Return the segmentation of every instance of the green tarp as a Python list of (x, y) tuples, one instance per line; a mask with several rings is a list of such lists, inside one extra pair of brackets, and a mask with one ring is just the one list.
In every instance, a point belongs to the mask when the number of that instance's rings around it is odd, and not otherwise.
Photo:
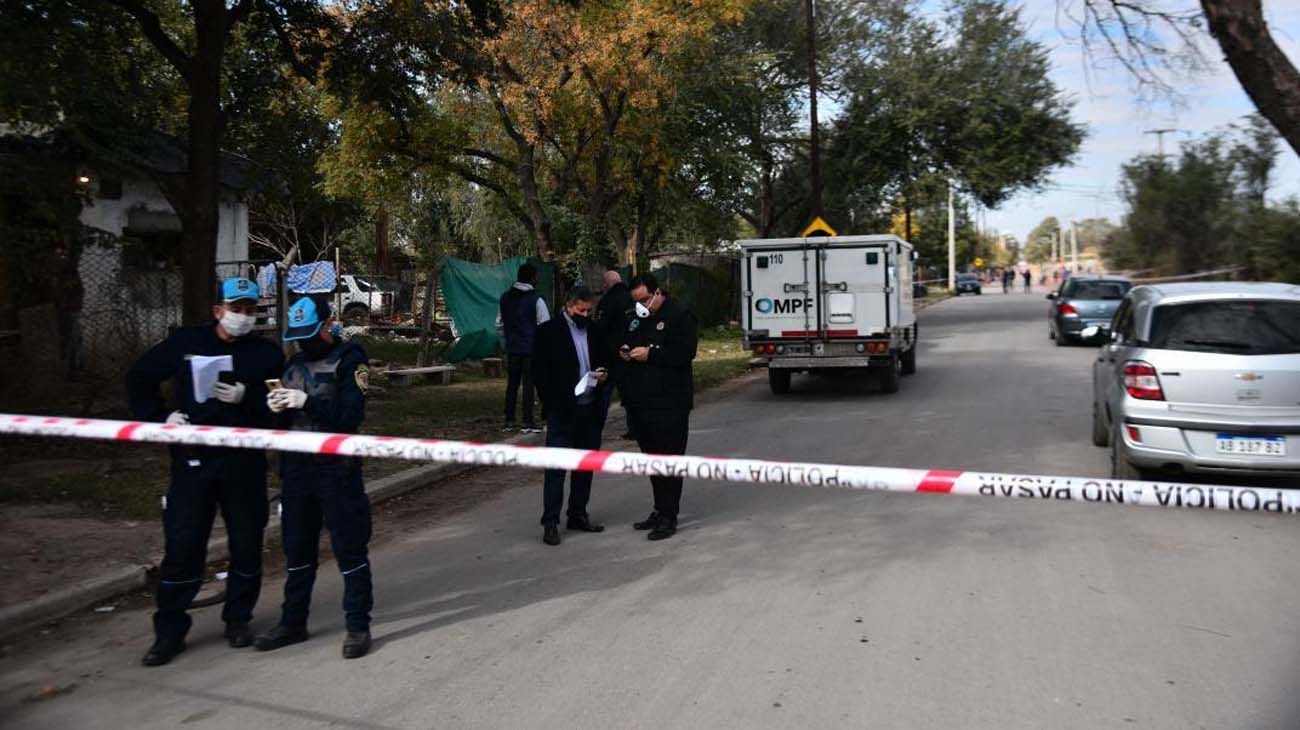
[[(530, 259), (515, 257), (496, 264), (480, 264), (453, 258), (445, 260), (439, 282), (445, 303), (459, 338), (448, 357), (452, 363), (493, 356), (502, 349), (502, 342), (495, 328), (500, 296), (515, 282), (518, 268)], [(554, 267), (533, 261), (539, 271), (537, 289), (554, 312), (551, 293), (554, 285)]]

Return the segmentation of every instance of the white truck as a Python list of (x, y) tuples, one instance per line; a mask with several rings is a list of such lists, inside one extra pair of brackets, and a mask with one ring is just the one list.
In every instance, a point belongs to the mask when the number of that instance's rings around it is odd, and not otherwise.
[(792, 373), (851, 369), (878, 372), (884, 392), (897, 392), (900, 376), (915, 373), (918, 330), (913, 305), (913, 262), (915, 257), (912, 245), (895, 235), (850, 236), (740, 240), (744, 344), (768, 370), (770, 387), (774, 394), (789, 393)]

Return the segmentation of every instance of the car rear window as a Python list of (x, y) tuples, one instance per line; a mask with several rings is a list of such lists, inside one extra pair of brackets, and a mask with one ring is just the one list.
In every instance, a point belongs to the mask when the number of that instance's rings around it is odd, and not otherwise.
[(1249, 301), (1231, 300), (1159, 306), (1153, 313), (1150, 346), (1155, 348), (1233, 354), (1258, 355), (1300, 353), (1300, 302), (1284, 301)]
[(1099, 300), (1118, 300), (1122, 299), (1131, 286), (1128, 282), (1118, 281), (1082, 281), (1076, 280), (1068, 284), (1064, 297), (1074, 299)]

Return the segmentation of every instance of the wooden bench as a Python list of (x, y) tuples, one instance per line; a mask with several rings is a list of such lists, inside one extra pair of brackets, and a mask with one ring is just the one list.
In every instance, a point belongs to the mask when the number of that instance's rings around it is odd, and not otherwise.
[(503, 363), (502, 358), (494, 357), (482, 358), (481, 362), (484, 374), (489, 377), (501, 377), (503, 374)]
[(386, 374), (389, 384), (395, 386), (405, 386), (420, 380), (428, 381), (443, 385), (450, 385), (452, 381), (452, 375), (456, 368), (452, 365), (439, 365), (426, 367), (414, 368), (388, 369)]

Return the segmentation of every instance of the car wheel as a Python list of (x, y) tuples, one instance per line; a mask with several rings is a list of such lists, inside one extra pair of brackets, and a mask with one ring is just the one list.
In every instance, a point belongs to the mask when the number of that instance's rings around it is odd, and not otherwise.
[(982, 289), (976, 289), (975, 292), (976, 295), (982, 295)]
[(1094, 400), (1092, 412), (1092, 441), (1095, 446), (1102, 447), (1108, 446), (1109, 442), (1109, 432), (1101, 417), (1101, 410)]
[(1069, 343), (1067, 336), (1063, 333), (1057, 333), (1054, 338), (1055, 344), (1059, 347), (1063, 347), (1068, 345)]
[(881, 386), (882, 392), (889, 394), (897, 393), (899, 389), (899, 385), (901, 365), (900, 359), (896, 354), (891, 356), (889, 364), (881, 369)]
[(902, 375), (912, 375), (916, 373), (917, 369), (917, 355), (916, 351), (917, 345), (913, 344), (912, 348), (905, 351), (901, 357), (900, 371)]
[(768, 372), (769, 385), (772, 393), (776, 395), (781, 395), (788, 394), (791, 389), (791, 384), (792, 374), (790, 370), (778, 369), (774, 369), (769, 367)]
[(1116, 421), (1112, 426), (1110, 434), (1111, 474), (1112, 478), (1124, 480), (1144, 480), (1149, 478), (1150, 472), (1134, 465), (1122, 454), (1123, 437), (1119, 430), (1121, 425)]
[(344, 309), (342, 320), (345, 325), (350, 326), (363, 326), (368, 324), (369, 320), (369, 309), (364, 305), (352, 305)]

